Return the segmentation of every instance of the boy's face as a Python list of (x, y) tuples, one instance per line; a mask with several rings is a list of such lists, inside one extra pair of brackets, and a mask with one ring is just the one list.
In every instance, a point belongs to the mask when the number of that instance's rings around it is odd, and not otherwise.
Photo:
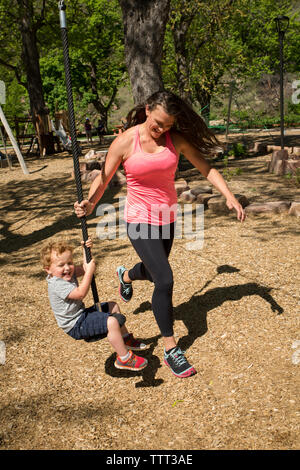
[(74, 273), (75, 268), (72, 257), (72, 253), (68, 250), (61, 254), (56, 253), (58, 252), (53, 251), (51, 255), (51, 262), (50, 266), (45, 268), (46, 271), (49, 275), (58, 277), (63, 279), (67, 281), (70, 281)]

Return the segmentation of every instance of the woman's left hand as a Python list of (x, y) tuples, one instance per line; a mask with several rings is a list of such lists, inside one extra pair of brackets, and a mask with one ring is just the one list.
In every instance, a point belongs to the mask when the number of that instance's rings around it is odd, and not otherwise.
[(245, 220), (246, 216), (245, 212), (243, 208), (236, 198), (234, 197), (235, 196), (231, 197), (226, 200), (226, 204), (229, 209), (230, 210), (235, 209), (237, 213), (237, 219), (241, 221), (242, 222)]

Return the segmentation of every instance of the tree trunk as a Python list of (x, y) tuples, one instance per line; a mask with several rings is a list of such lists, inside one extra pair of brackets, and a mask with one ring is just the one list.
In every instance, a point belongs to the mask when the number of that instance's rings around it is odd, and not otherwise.
[(55, 147), (50, 143), (53, 142), (52, 134), (49, 133), (49, 127), (48, 116), (49, 112), (45, 105), (42, 82), (39, 63), (39, 54), (37, 46), (36, 27), (33, 23), (33, 11), (31, 2), (25, 0), (23, 7), (20, 8), (22, 14), (19, 21), (22, 40), (22, 60), (25, 67), (26, 75), (26, 87), (29, 95), (31, 115), (37, 134), (39, 142), (40, 154), (41, 156), (45, 153), (53, 153)]
[(192, 102), (192, 94), (190, 88), (189, 77), (188, 52), (186, 49), (186, 39), (187, 33), (194, 16), (193, 14), (187, 15), (182, 14), (174, 21), (172, 30), (173, 34), (174, 47), (175, 51), (176, 69), (177, 67), (176, 77), (178, 86), (178, 90), (180, 97), (186, 101), (191, 104)]
[(125, 51), (126, 63), (131, 83), (133, 97), (136, 104), (143, 103), (147, 97), (159, 90), (163, 89), (163, 83), (161, 69), (161, 63), (165, 30), (169, 12), (170, 4), (170, 0), (118, 0), (122, 9), (125, 40)]

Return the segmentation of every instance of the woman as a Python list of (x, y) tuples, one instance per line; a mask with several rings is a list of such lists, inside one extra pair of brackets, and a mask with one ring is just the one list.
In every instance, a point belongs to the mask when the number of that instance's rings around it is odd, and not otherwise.
[(102, 196), (106, 187), (122, 162), (127, 180), (127, 197), (124, 217), (127, 224), (128, 238), (142, 261), (127, 271), (123, 266), (118, 267), (117, 271), (120, 282), (120, 294), (124, 301), (129, 301), (132, 296), (132, 280), (148, 280), (154, 283), (152, 302), (153, 311), (164, 341), (164, 361), (177, 377), (189, 377), (197, 372), (189, 363), (175, 341), (173, 330), (173, 307), (172, 303), (173, 275), (168, 259), (173, 242), (175, 225), (177, 196), (174, 181), (180, 152), (188, 159), (226, 199), (226, 203), (229, 209), (236, 209), (238, 220), (243, 221), (245, 217), (243, 208), (229, 189), (221, 174), (210, 166), (203, 155), (213, 152), (219, 144), (216, 138), (204, 123), (201, 117), (181, 99), (170, 92), (162, 91), (156, 93), (146, 100), (146, 104), (138, 106), (128, 114), (128, 129), (114, 140), (109, 149), (103, 171), (93, 182), (90, 188), (88, 199), (74, 205), (78, 217), (90, 214)]

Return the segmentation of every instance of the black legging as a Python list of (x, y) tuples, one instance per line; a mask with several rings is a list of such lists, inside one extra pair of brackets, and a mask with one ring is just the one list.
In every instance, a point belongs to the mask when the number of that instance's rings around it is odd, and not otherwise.
[(172, 302), (173, 286), (173, 274), (168, 259), (174, 239), (175, 223), (165, 226), (153, 226), (145, 224), (135, 224), (129, 223), (127, 226), (127, 234), (134, 248), (142, 261), (129, 270), (128, 275), (131, 280), (148, 280), (154, 283), (154, 289), (152, 299), (152, 306), (153, 312), (162, 335), (166, 337), (173, 336), (173, 306)]

